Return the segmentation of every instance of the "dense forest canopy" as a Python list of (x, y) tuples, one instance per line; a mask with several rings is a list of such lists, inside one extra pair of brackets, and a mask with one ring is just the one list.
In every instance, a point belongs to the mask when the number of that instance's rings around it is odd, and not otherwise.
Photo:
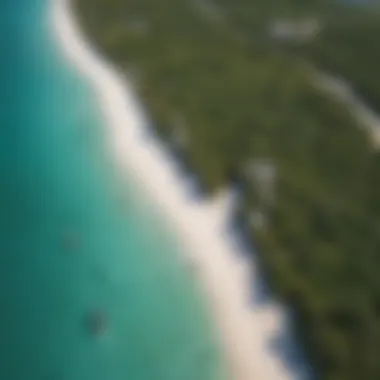
[[(380, 379), (380, 277), (377, 273), (380, 261), (380, 154), (372, 148), (367, 134), (359, 123), (341, 103), (316, 89), (304, 64), (307, 61), (347, 77), (370, 102), (380, 108), (380, 76), (379, 71), (380, 49), (375, 42), (380, 19), (375, 7), (355, 9), (325, 0), (244, 0), (74, 0), (82, 23), (96, 47), (128, 73), (133, 73), (140, 96), (155, 123), (156, 132), (173, 147), (191, 171), (197, 173), (207, 195), (227, 185), (232, 177), (238, 179), (244, 196), (239, 215), (248, 227), (250, 237), (259, 248), (259, 258), (274, 293), (294, 309), (297, 334), (318, 377), (327, 380)], [(308, 32), (316, 19), (322, 26), (316, 35), (309, 38)], [(293, 28), (295, 22), (306, 18), (313, 21)], [(278, 33), (288, 33), (290, 39), (278, 41)], [(277, 38), (269, 35), (273, 25)], [(178, 145), (178, 132), (185, 136)], [(303, 33), (302, 42), (294, 41)]]
[(279, 49), (278, 41), (268, 39), (268, 28), (277, 21), (282, 20), (292, 21), (306, 19), (319, 21), (320, 28), (314, 37), (300, 43), (288, 43), (281, 53), (290, 54), (299, 53), (297, 57), (302, 58), (322, 69), (349, 81), (357, 92), (361, 96), (378, 111), (380, 107), (380, 74), (378, 69), (380, 65), (380, 47), (377, 41), (380, 31), (380, 0), (307, 0), (303, 1), (295, 0), (282, 1), (278, 0), (257, 0), (253, 1), (239, 0), (217, 0), (217, 2), (226, 12), (230, 26), (234, 29), (247, 36), (251, 44), (264, 43), (267, 48)]

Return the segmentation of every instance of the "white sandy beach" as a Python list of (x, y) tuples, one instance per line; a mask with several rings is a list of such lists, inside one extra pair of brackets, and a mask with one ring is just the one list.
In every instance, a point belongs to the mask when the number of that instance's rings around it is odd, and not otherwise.
[(236, 246), (224, 231), (232, 201), (227, 192), (211, 202), (199, 202), (191, 201), (187, 194), (186, 187), (174, 169), (174, 164), (168, 157), (161, 145), (153, 138), (148, 140), (143, 138), (146, 122), (140, 108), (131, 84), (124, 78), (89, 46), (76, 23), (70, 8), (69, 0), (53, 0), (53, 26), (67, 58), (87, 77), (93, 85), (105, 118), (111, 146), (120, 167), (129, 175), (133, 173), (179, 234), (186, 250), (190, 254), (196, 265), (196, 271), (209, 300), (211, 312), (218, 329), (228, 368), (233, 380), (282, 380), (294, 378), (285, 368), (281, 362), (269, 349), (269, 339), (280, 324), (281, 314), (275, 306), (252, 310), (250, 306), (253, 270), (236, 251)]

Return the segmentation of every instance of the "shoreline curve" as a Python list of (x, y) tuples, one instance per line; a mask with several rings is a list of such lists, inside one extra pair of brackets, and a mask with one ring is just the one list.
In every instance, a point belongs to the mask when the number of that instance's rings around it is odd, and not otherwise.
[(147, 122), (140, 107), (132, 85), (119, 71), (91, 48), (76, 22), (69, 0), (51, 0), (53, 29), (66, 57), (90, 82), (93, 87), (107, 125), (107, 135), (112, 153), (118, 166), (126, 173), (134, 176), (147, 194), (157, 205), (179, 235), (185, 251), (189, 253), (208, 301), (210, 312), (216, 326), (229, 377), (234, 380), (288, 380), (296, 378), (284, 365), (282, 361), (270, 348), (270, 340), (281, 327), (281, 312), (275, 305), (253, 309), (250, 304), (252, 283), (251, 279), (255, 268), (250, 267), (247, 259), (236, 253), (237, 247), (225, 231), (234, 201), (233, 195), (226, 190), (213, 200), (191, 201), (184, 182), (176, 173), (175, 166), (158, 141), (151, 137), (148, 141), (142, 138), (147, 132), (145, 128)]

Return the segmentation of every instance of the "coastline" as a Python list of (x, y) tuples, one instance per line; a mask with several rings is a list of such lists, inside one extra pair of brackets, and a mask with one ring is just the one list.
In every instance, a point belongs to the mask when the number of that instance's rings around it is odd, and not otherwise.
[(237, 248), (233, 241), (226, 233), (226, 225), (233, 207), (233, 196), (226, 191), (215, 199), (208, 201), (194, 201), (190, 199), (186, 185), (176, 173), (175, 166), (159, 143), (153, 137), (148, 140), (143, 138), (146, 133), (146, 121), (134, 93), (132, 84), (90, 47), (74, 21), (74, 17), (70, 8), (70, 0), (53, 0), (52, 18), (54, 30), (66, 56), (81, 73), (88, 77), (94, 89), (107, 125), (107, 136), (113, 153), (118, 165), (127, 175), (132, 174), (147, 194), (157, 205), (162, 213), (171, 223), (179, 235), (185, 251), (189, 253), (196, 267), (196, 275), (200, 280), (209, 303), (211, 312), (219, 333), (223, 352), (231, 378), (235, 380), (282, 380), (294, 378), (270, 348), (270, 340), (280, 327), (281, 314), (274, 305), (254, 310), (250, 307), (252, 274), (247, 261), (240, 255), (236, 254)]

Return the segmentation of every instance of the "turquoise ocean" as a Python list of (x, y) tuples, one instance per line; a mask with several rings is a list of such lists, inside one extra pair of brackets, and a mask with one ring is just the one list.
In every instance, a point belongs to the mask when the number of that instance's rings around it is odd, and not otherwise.
[[(120, 176), (107, 148), (105, 124), (90, 85), (65, 59), (49, 25), (50, 0), (0, 0), (0, 321), (0, 380), (220, 380), (223, 376), (220, 355), (212, 325), (198, 284), (180, 263), (181, 249), (169, 226), (131, 178)], [(88, 326), (88, 317), (98, 312), (105, 316), (107, 328), (102, 336), (94, 336)]]

